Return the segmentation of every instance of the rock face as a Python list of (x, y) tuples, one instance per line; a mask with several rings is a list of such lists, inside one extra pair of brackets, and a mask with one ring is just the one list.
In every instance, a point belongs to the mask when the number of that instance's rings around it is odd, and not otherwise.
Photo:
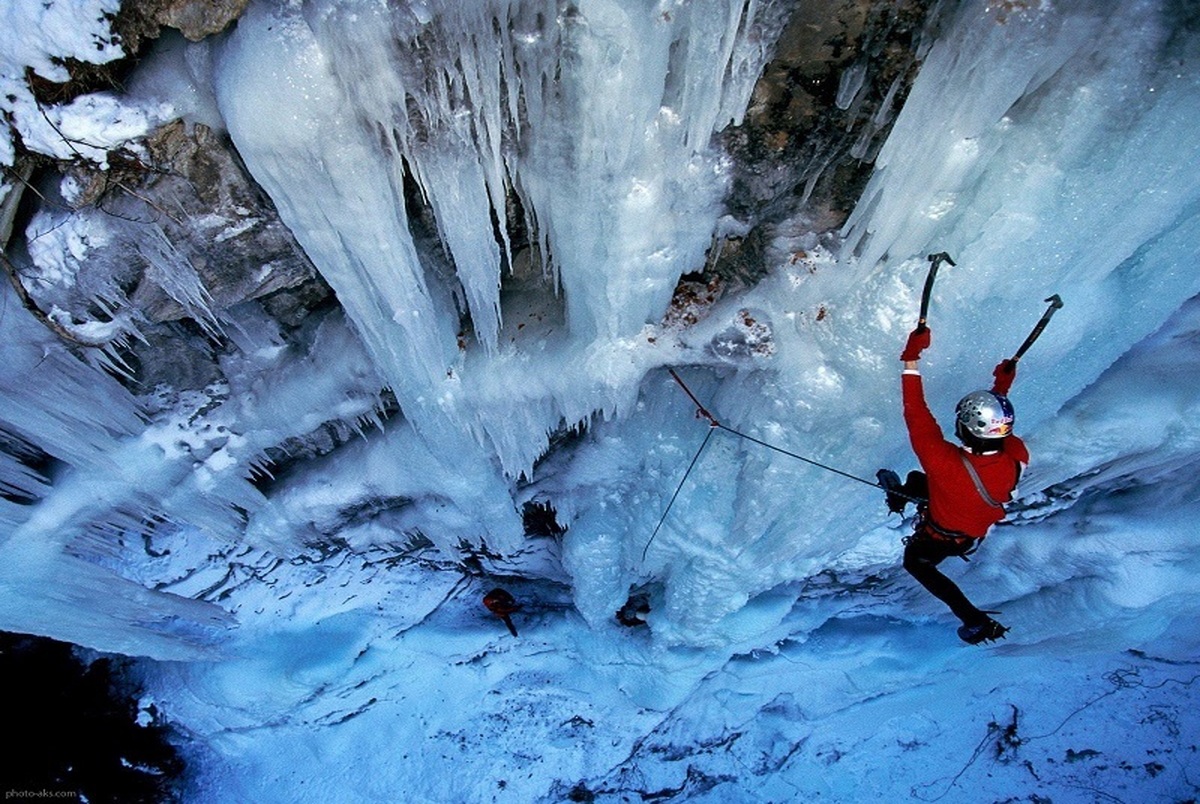
[(131, 367), (135, 388), (142, 393), (162, 384), (179, 390), (201, 388), (221, 378), (215, 357), (222, 349), (220, 336), (233, 308), (256, 299), (283, 330), (298, 326), (311, 311), (322, 306), (332, 295), (265, 195), (247, 174), (227, 138), (197, 123), (189, 130), (181, 120), (157, 129), (142, 145), (142, 156), (129, 149), (109, 153), (109, 169), (101, 171), (88, 163), (70, 165), (62, 175), (49, 170), (41, 182), (52, 201), (56, 188), (62, 197), (35, 214), (26, 236), (28, 259), (20, 271), (21, 281), (46, 324), (75, 344), (122, 347), (122, 360)]
[[(147, 175), (143, 197), (163, 211), (158, 223), (171, 243), (193, 266), (215, 309), (223, 308), (316, 280), (315, 270), (275, 212), (274, 207), (243, 170), (227, 143), (200, 124), (189, 133), (179, 120), (158, 131), (146, 142), (157, 170)], [(160, 282), (142, 280), (131, 299), (148, 318), (157, 321), (179, 318), (190, 313)]]
[[(46, 306), (57, 305), (79, 318), (88, 318), (87, 306), (99, 296), (120, 304), (124, 300), (100, 291), (111, 278), (121, 287), (139, 320), (156, 323), (188, 317), (215, 326), (223, 309), (309, 283), (321, 284), (311, 263), (278, 218), (272, 204), (247, 175), (227, 141), (200, 124), (189, 130), (181, 120), (155, 131), (145, 143), (149, 158), (110, 158), (111, 169), (101, 172), (84, 165), (71, 168), (64, 183), (64, 199), (75, 209), (66, 225), (77, 231), (87, 231), (89, 247), (75, 259), (49, 248), (31, 248), (35, 276), (51, 273), (50, 264), (57, 259), (67, 263), (62, 271), (75, 295), (56, 295), (52, 285), (33, 292)], [(327, 296), (325, 289), (300, 293), (297, 303), (308, 304)], [(293, 315), (295, 311), (279, 310), (280, 315)]]
[(915, 78), (919, 48), (926, 30), (934, 24), (930, 0), (908, 0), (885, 4), (859, 0), (841, 0), (835, 3), (799, 3), (778, 43), (775, 57), (768, 65), (756, 87), (745, 125), (731, 134), (728, 144), (742, 159), (741, 181), (734, 202), (751, 208), (764, 207), (759, 214), (768, 220), (776, 205), (792, 206), (797, 195), (804, 199), (819, 229), (831, 229), (841, 225), (870, 173), (871, 164)]
[(151, 13), (152, 18), (163, 25), (178, 29), (191, 41), (198, 41), (206, 36), (220, 32), (243, 13), (250, 0), (153, 0), (143, 3)]
[(224, 30), (246, 10), (250, 0), (125, 0), (113, 26), (115, 31), (120, 35), (126, 51), (133, 55), (144, 41), (158, 37), (161, 25), (177, 29), (189, 40), (196, 41)]
[(806, 1), (797, 3), (770, 62), (758, 81), (743, 125), (726, 130), (723, 145), (735, 158), (734, 188), (728, 203), (731, 213), (750, 226), (743, 240), (726, 247), (715, 268), (718, 274), (751, 282), (762, 269), (763, 249), (775, 226), (800, 211), (809, 232), (832, 232), (842, 225), (871, 173), (873, 160), (908, 92), (919, 64), (919, 46), (937, 22), (935, 3), (925, 0), (880, 3), (869, 0)]

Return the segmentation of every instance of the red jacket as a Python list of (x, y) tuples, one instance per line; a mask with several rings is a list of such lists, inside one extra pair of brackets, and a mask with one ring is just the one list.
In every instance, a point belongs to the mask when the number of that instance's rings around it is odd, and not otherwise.
[(924, 397), (922, 379), (918, 373), (906, 373), (901, 376), (904, 416), (913, 449), (928, 478), (929, 488), (929, 516), (938, 527), (980, 539), (984, 537), (991, 526), (1005, 517), (1003, 509), (991, 506), (981, 496), (960, 457), (965, 455), (977, 472), (984, 487), (993, 500), (1003, 503), (1010, 501), (1018, 479), (1021, 466), (1029, 462), (1029, 453), (1024, 443), (1015, 434), (1005, 438), (1002, 452), (984, 455), (971, 453), (959, 445), (946, 440), (940, 427), (930, 411)]

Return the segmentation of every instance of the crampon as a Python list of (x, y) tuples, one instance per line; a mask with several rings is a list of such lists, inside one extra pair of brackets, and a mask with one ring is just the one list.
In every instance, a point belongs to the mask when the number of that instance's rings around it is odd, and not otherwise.
[(964, 625), (957, 629), (958, 635), (963, 641), (973, 645), (992, 642), (1003, 638), (1010, 629), (989, 617), (982, 622), (972, 625)]

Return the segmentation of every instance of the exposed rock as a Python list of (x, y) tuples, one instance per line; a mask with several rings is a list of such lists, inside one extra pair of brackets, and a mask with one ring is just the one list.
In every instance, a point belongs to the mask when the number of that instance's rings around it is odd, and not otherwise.
[(198, 41), (206, 36), (220, 32), (241, 15), (249, 4), (249, 0), (154, 0), (145, 4), (157, 7), (153, 18), (164, 25), (178, 29), (191, 41)]
[(772, 57), (755, 87), (742, 125), (728, 128), (721, 135), (725, 149), (734, 157), (733, 187), (726, 206), (746, 230), (717, 244), (699, 281), (709, 283), (715, 278), (730, 287), (753, 285), (772, 267), (766, 263), (780, 223), (802, 218), (805, 230), (818, 236), (835, 231), (844, 223), (871, 174), (873, 162), (916, 75), (921, 44), (937, 24), (939, 4), (931, 0), (901, 0), (892, 4), (867, 0), (801, 0), (795, 4)]
[(271, 293), (261, 298), (263, 307), (269, 315), (286, 328), (299, 327), (310, 313), (327, 305), (335, 302), (332, 290), (319, 276), (315, 276), (310, 280)]
[(177, 737), (162, 723), (152, 703), (144, 702), (129, 660), (113, 657), (82, 659), (75, 646), (36, 636), (0, 632), (0, 676), (6, 681), (5, 723), (22, 735), (6, 747), (5, 782), (15, 790), (40, 790), (52, 783), (56, 789), (74, 791), (72, 797), (116, 801), (180, 801), (180, 781), (186, 763), (173, 742)]
[[(192, 264), (215, 310), (316, 280), (316, 271), (279, 218), (269, 200), (248, 177), (224, 140), (200, 124), (189, 133), (180, 120), (159, 130), (146, 142), (156, 169), (136, 192), (147, 204), (161, 211), (158, 222), (175, 249)], [(142, 280), (132, 300), (150, 320), (167, 320), (194, 314), (160, 283)]]
[(831, 231), (843, 223), (871, 172), (872, 162), (916, 74), (919, 45), (935, 11), (931, 0), (905, 0), (887, 4), (860, 0), (807, 0), (797, 5), (755, 90), (743, 125), (725, 131), (725, 145), (736, 158), (735, 186), (729, 203), (733, 213), (748, 223), (768, 225), (796, 212), (798, 195), (815, 231)]
[[(320, 304), (330, 292), (279, 217), (269, 199), (249, 177), (226, 139), (199, 123), (189, 131), (181, 120), (156, 130), (144, 143), (146, 158), (127, 151), (109, 153), (109, 170), (100, 171), (87, 164), (71, 165), (61, 187), (62, 200), (76, 211), (64, 221), (49, 221), (29, 248), (34, 264), (27, 273), (30, 290), (44, 310), (58, 307), (80, 320), (98, 317), (95, 309), (132, 307), (141, 321), (162, 322), (189, 317), (212, 329), (219, 323), (222, 310), (287, 289), (295, 292), (273, 302), (273, 314), (295, 325), (302, 316), (298, 311)], [(70, 242), (83, 242), (84, 248), (71, 247)]]
[[(137, 343), (128, 359), (133, 377), (133, 389), (142, 396), (144, 407), (151, 413), (170, 406), (176, 391), (201, 389), (225, 380), (215, 356), (213, 344), (199, 329), (184, 322), (172, 322), (143, 328), (142, 332), (143, 340)], [(156, 399), (155, 392), (164, 396)]]
[(207, 36), (221, 32), (245, 12), (250, 0), (124, 0), (120, 11), (113, 23), (113, 29), (120, 37), (127, 53), (134, 54), (146, 40), (157, 38), (161, 25), (177, 29), (190, 41), (198, 41)]

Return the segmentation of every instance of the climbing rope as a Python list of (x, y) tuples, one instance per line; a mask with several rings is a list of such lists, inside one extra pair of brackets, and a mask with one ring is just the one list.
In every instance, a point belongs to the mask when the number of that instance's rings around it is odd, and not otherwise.
[[(671, 376), (685, 393), (696, 407), (696, 417), (706, 419), (709, 424), (709, 430), (683, 476), (645, 547), (642, 556), (644, 562), (650, 546), (662, 526), (681, 491), (684, 484), (708, 443), (714, 431), (719, 429), (758, 445), (824, 470), (875, 488), (887, 490), (881, 483), (869, 480), (762, 440), (721, 423), (714, 415), (710, 413), (673, 369), (668, 369)], [(893, 489), (890, 493), (917, 503), (925, 503), (926, 499), (911, 496)]]
[(751, 442), (825, 470), (876, 488), (884, 488), (880, 484), (852, 474), (814, 460), (753, 437), (722, 424), (718, 423), (717, 427)]
[(883, 488), (880, 484), (847, 472), (769, 443), (737, 430), (722, 423), (718, 420), (701, 404), (693, 393), (673, 369), (669, 369), (670, 374), (697, 407), (697, 417), (703, 417), (709, 421), (711, 427), (718, 428), (756, 444), (825, 470), (876, 488)]
[(684, 484), (708, 443), (717, 425), (711, 425), (704, 439), (689, 465), (663, 513), (650, 538), (643, 549), (642, 560), (645, 560), (649, 547), (662, 526), (682, 489)]

